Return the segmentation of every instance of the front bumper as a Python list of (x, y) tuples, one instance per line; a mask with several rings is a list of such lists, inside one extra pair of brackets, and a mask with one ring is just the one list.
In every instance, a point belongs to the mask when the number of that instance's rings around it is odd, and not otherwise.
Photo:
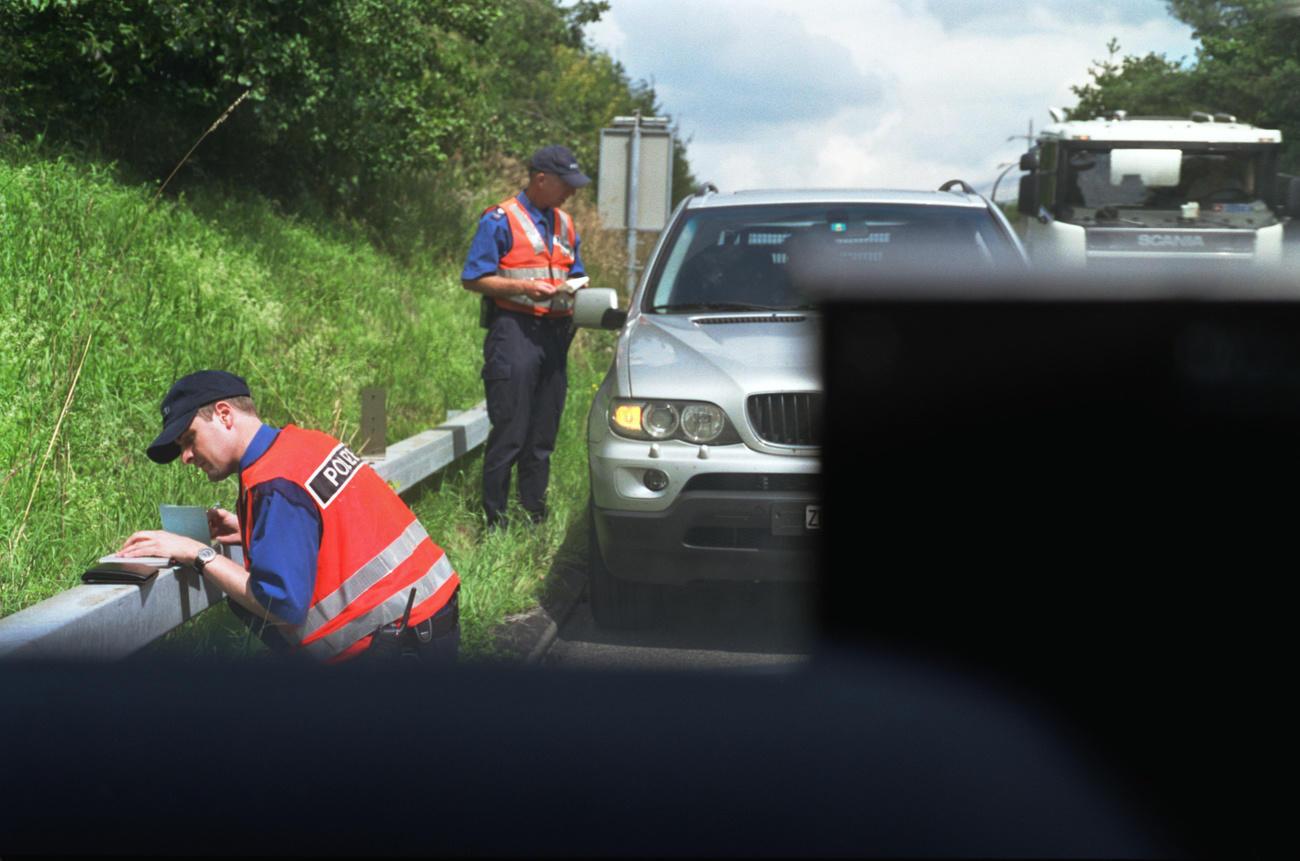
[[(594, 438), (588, 438), (593, 511), (601, 554), (608, 572), (620, 579), (644, 583), (681, 584), (696, 580), (795, 581), (812, 577), (820, 532), (819, 507), (820, 457), (815, 449), (784, 449), (778, 453), (759, 451), (742, 444), (711, 447), (677, 441), (657, 443), (629, 440), (608, 432), (593, 419)], [(667, 480), (663, 489), (651, 490), (644, 481), (647, 470), (660, 471)], [(804, 521), (812, 513), (819, 517), (811, 527)]]
[[(606, 568), (615, 577), (630, 581), (676, 585), (698, 580), (766, 581), (794, 581), (810, 579), (815, 569), (820, 523), (817, 493), (807, 491), (759, 492), (705, 490), (683, 492), (663, 511), (625, 511), (593, 507), (599, 547)], [(810, 529), (808, 517), (817, 520)]]

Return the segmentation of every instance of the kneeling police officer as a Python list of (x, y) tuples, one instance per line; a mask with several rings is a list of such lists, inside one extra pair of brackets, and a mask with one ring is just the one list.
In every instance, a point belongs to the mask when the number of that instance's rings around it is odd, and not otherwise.
[(345, 444), (326, 434), (288, 425), (277, 430), (261, 422), (244, 379), (220, 370), (204, 370), (180, 378), (162, 401), (163, 430), (146, 453), (160, 465), (177, 459), (201, 469), (213, 483), (237, 473), (240, 487), (236, 512), (215, 508), (208, 513), (210, 536), (223, 544), (242, 546), (245, 562), (242, 566), (201, 542), (165, 531), (139, 531), (126, 540), (119, 555), (168, 557), (194, 567), (225, 590), (236, 613), (275, 649), (332, 664), (363, 655), (454, 662), (459, 644), (458, 598), (459, 580), (448, 559), (396, 493)]

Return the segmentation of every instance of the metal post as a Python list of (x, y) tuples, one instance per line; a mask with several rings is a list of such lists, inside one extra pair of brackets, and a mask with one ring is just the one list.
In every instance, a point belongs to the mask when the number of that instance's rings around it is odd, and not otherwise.
[(360, 454), (382, 457), (386, 449), (386, 391), (381, 388), (361, 388), (361, 423), (360, 427), (361, 449)]
[(638, 196), (638, 185), (640, 166), (640, 136), (641, 116), (639, 109), (634, 112), (634, 122), (631, 134), (629, 162), (629, 182), (627, 199), (628, 251), (627, 289), (629, 297), (636, 287), (636, 266), (638, 245), (637, 238), (638, 214), (639, 205)]

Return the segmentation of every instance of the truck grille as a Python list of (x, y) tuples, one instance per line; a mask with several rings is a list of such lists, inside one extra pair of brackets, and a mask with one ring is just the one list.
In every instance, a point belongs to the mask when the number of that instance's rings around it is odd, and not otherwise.
[(776, 393), (750, 396), (747, 402), (749, 420), (757, 436), (764, 441), (775, 445), (796, 446), (820, 446), (822, 441), (821, 425), (823, 393)]

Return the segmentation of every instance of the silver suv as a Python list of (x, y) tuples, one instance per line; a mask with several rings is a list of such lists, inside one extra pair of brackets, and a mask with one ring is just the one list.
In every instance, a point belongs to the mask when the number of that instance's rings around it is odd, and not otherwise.
[(814, 300), (823, 290), (850, 287), (857, 279), (922, 268), (984, 269), (1025, 266), (1024, 251), (1002, 212), (963, 183), (950, 183), (939, 191), (780, 191), (719, 194), (709, 185), (680, 205), (662, 234), (624, 315), (612, 290), (580, 289), (575, 304), (575, 324), (621, 330), (612, 367), (595, 396), (587, 425), (591, 489), (589, 580), (593, 616), (602, 627), (632, 627), (650, 621), (660, 588), (699, 579), (796, 580), (811, 576), (814, 542), (822, 517), (817, 494), (823, 391), (820, 369), (821, 317)]

